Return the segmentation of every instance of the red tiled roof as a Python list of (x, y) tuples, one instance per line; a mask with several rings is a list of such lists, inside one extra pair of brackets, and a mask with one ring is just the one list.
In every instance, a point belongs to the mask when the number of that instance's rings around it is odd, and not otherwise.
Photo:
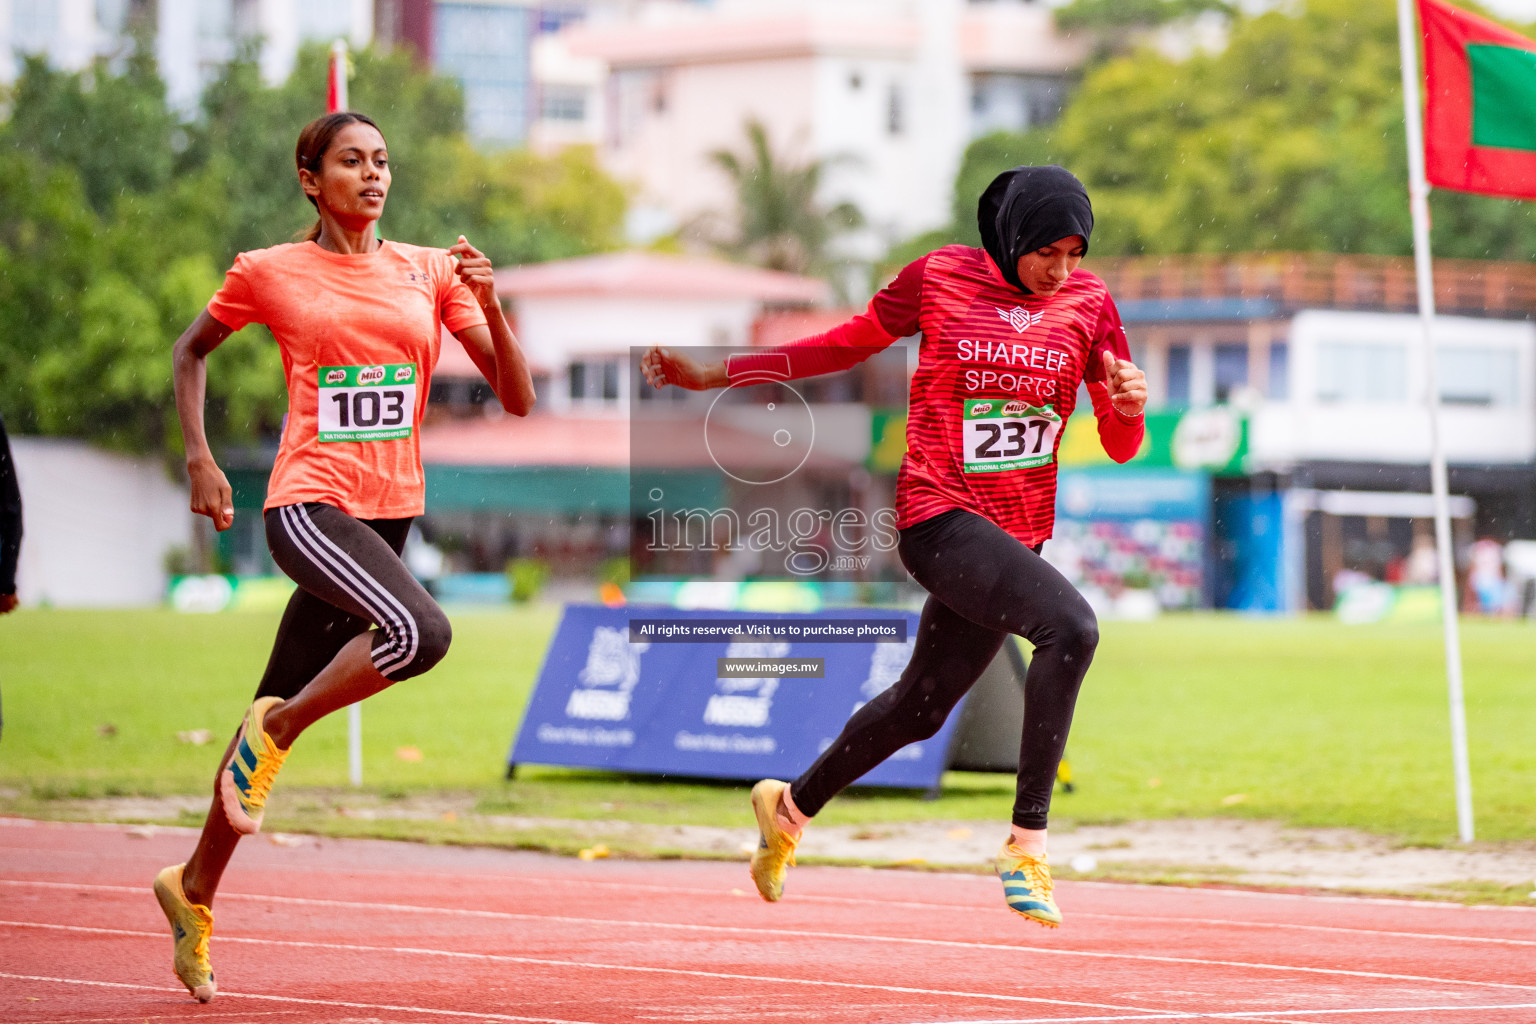
[(826, 301), (830, 292), (825, 282), (812, 278), (717, 261), (640, 251), (625, 251), (497, 270), (496, 287), (501, 295), (514, 299), (530, 296), (567, 295), (620, 296), (673, 299), (750, 299), (768, 303), (810, 306)]
[[(433, 371), (434, 378), (469, 378), (477, 380), (482, 379), (482, 374), (463, 346), (447, 329), (443, 327), (439, 359)], [(536, 375), (548, 372), (546, 367), (530, 364), (530, 371)], [(511, 325), (515, 335), (517, 328), (515, 322)]]
[(918, 26), (913, 19), (826, 19), (803, 14), (765, 18), (698, 17), (650, 24), (592, 25), (567, 30), (567, 38), (574, 54), (597, 57), (616, 67), (697, 62), (707, 63), (773, 56), (801, 56), (828, 51), (876, 53), (907, 53), (914, 49), (919, 41)]
[(852, 309), (818, 309), (811, 310), (764, 314), (753, 324), (752, 345), (768, 347), (780, 345), (827, 331), (844, 323), (863, 311)]
[[(804, 58), (819, 54), (911, 56), (921, 43), (922, 26), (917, 18), (896, 16), (864, 17), (815, 12), (755, 17), (705, 14), (650, 22), (588, 23), (565, 30), (564, 37), (573, 54), (598, 58), (617, 68), (719, 63), (775, 58)], [(968, 10), (958, 20), (960, 55), (966, 68), (1060, 73), (1080, 64), (1088, 51), (1087, 38), (1071, 38), (1055, 32), (1049, 10), (1000, 7)]]
[(421, 428), (421, 453), (424, 464), (441, 465), (522, 466), (582, 466), (627, 467), (629, 460), (629, 435), (623, 420), (615, 418), (579, 418), (544, 414), (521, 418), (510, 416), (443, 421)]
[[(448, 420), (422, 427), (421, 456), (426, 465), (498, 466), (584, 466), (622, 468), (630, 466), (630, 428), (626, 419), (567, 416), (546, 414), (520, 418), (509, 416), (492, 419)], [(762, 467), (776, 464), (781, 457), (763, 436), (714, 424), (710, 429), (708, 446), (698, 419), (646, 422), (646, 465), (662, 468), (714, 467), (716, 457), (725, 465)], [(848, 469), (851, 463), (813, 447), (803, 466), (810, 469)]]

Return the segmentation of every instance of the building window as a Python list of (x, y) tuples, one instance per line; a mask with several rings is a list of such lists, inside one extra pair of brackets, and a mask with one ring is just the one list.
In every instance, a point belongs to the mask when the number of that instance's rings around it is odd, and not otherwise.
[(582, 122), (586, 116), (586, 90), (578, 86), (550, 85), (543, 88), (541, 96), (541, 119), (548, 121)]
[(1402, 402), (1407, 399), (1407, 353), (1404, 346), (1339, 342), (1322, 342), (1317, 349), (1318, 368), (1317, 397), (1320, 402)]
[(1510, 349), (1470, 348), (1437, 346), (1436, 376), (1442, 402), (1448, 404), (1478, 406), (1514, 406), (1517, 401), (1518, 363), (1516, 351)]
[(1234, 391), (1246, 387), (1249, 381), (1248, 348), (1246, 344), (1229, 344), (1214, 345), (1215, 402), (1222, 403), (1229, 401)]
[(568, 370), (569, 396), (573, 403), (616, 403), (619, 398), (621, 368), (617, 358), (593, 358), (570, 362)]
[(901, 135), (904, 130), (904, 97), (900, 84), (893, 83), (890, 87), (888, 94), (887, 109), (887, 132), (892, 135)]
[(1168, 346), (1167, 355), (1166, 386), (1167, 404), (1175, 406), (1189, 406), (1191, 397), (1191, 346), (1187, 344), (1176, 344)]
[(547, 4), (539, 7), (537, 30), (540, 34), (557, 32), (568, 26), (582, 22), (585, 18), (585, 9), (578, 5)]
[(535, 22), (533, 13), (526, 7), (485, 3), (439, 2), (432, 5), (436, 67), (457, 79), (464, 90), (466, 118), (471, 136), (480, 141), (521, 142), (526, 136), (529, 119), (533, 116), (535, 96), (531, 84), (530, 41)]
[(1288, 376), (1288, 343), (1284, 341), (1271, 341), (1268, 353), (1267, 396), (1270, 400), (1285, 401), (1289, 399)]

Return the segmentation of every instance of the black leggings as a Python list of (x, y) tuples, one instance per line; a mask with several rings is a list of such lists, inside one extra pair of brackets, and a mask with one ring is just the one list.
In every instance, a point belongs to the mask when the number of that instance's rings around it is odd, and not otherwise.
[(371, 650), (374, 667), (395, 682), (425, 672), (444, 657), (451, 639), (451, 628), (443, 611), (404, 566), (400, 556), (413, 519), (358, 520), (328, 503), (304, 503), (268, 509), (264, 517), (269, 548), (277, 565), (299, 585), (285, 610), (257, 696), (293, 697), (328, 664), (347, 642), (377, 624)]
[(922, 612), (911, 659), (899, 680), (855, 712), (833, 744), (789, 787), (796, 806), (806, 815), (816, 815), (828, 800), (905, 745), (935, 736), (950, 712), (995, 657), (1010, 632), (1026, 638), (1035, 647), (1025, 682), (1025, 709), (1013, 823), (1026, 829), (1045, 829), (1056, 772), (1065, 748), (1078, 691), (1099, 640), (1096, 619), (1087, 602), (1064, 577), (1038, 554), (987, 519), (963, 510), (951, 510), (901, 531), (898, 552), (909, 572), (930, 594)]

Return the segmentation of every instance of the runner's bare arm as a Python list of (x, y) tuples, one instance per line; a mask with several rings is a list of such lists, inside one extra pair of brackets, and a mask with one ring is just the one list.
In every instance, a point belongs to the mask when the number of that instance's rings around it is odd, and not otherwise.
[(495, 292), (493, 268), (490, 261), (461, 235), (458, 242), (447, 251), (457, 257), (456, 271), (460, 279), (474, 295), (487, 319), (487, 327), (472, 327), (454, 333), (492, 387), (504, 410), (518, 416), (526, 416), (535, 404), (535, 393), (526, 357), (506, 320)]
[(653, 345), (641, 359), (641, 370), (647, 382), (657, 389), (670, 384), (690, 390), (706, 390), (728, 386), (729, 380), (725, 361), (701, 363), (681, 351)]
[(181, 335), (173, 347), (173, 377), (176, 402), (183, 435), (191, 493), (190, 508), (195, 513), (208, 516), (220, 532), (230, 527), (233, 520), (232, 491), (227, 479), (215, 462), (207, 441), (204, 426), (204, 407), (206, 387), (206, 356), (233, 332), (205, 309)]

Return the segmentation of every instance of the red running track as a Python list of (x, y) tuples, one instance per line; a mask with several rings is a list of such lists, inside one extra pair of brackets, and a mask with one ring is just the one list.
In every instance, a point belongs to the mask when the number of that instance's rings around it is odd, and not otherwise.
[(358, 840), (320, 840), (283, 848), (260, 836), (243, 844), (218, 899), (212, 953), (221, 991), (208, 1006), (192, 1002), (170, 971), (170, 935), (148, 886), (158, 868), (185, 858), (194, 836), (188, 829), (162, 829), (143, 837), (122, 826), (72, 825), (0, 818), (0, 1023), (140, 1024), (193, 1018), (220, 1022), (420, 1024), (457, 1021), (630, 1022), (824, 1022), (871, 1024), (1227, 1020), (1320, 1024), (1486, 1024), (1536, 1021), (1536, 910), (1078, 882), (1057, 887), (1067, 926), (1050, 932), (1006, 912), (996, 880), (983, 876), (807, 867), (792, 870), (785, 902), (769, 906), (755, 897), (742, 863), (579, 861), (536, 854)]

